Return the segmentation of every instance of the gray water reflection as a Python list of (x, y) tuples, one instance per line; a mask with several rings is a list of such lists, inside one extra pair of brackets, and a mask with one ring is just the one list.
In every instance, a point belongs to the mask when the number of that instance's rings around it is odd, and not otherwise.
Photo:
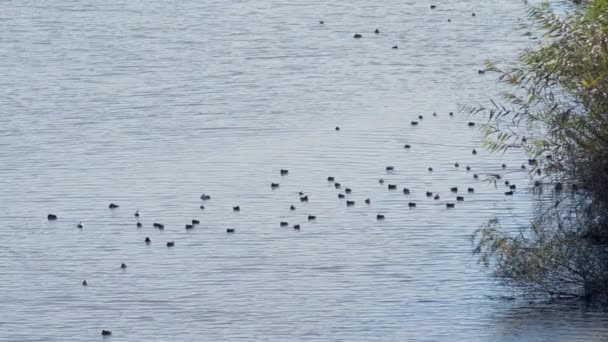
[[(551, 304), (528, 305), (486, 299), (509, 293), (481, 271), (470, 254), (469, 235), (491, 217), (500, 217), (508, 229), (528, 222), (535, 202), (519, 154), (491, 155), (480, 149), (480, 132), (467, 126), (468, 118), (447, 115), (461, 103), (480, 103), (499, 92), (492, 76), (476, 74), (486, 57), (510, 61), (516, 49), (535, 42), (517, 31), (526, 10), (518, 1), (445, 1), (433, 12), (425, 1), (351, 1), (347, 3), (269, 1), (197, 2), (122, 1), (112, 2), (60, 0), (51, 4), (32, 1), (4, 1), (0, 6), (0, 90), (0, 221), (4, 234), (0, 244), (0, 341), (86, 341), (98, 338), (102, 328), (114, 331), (113, 341), (288, 340), (422, 340), (601, 340), (606, 337), (605, 313)], [(504, 186), (473, 179), (473, 174), (500, 173), (519, 187), (513, 197), (504, 196)], [(355, 206), (348, 209), (326, 177), (331, 176), (352, 189)], [(452, 187), (476, 189), (450, 211), (444, 203), (455, 200)], [(187, 232), (183, 225), (193, 218), (201, 219), (201, 226)], [(280, 221), (303, 225), (300, 231), (278, 226)], [(213, 195), (201, 211), (199, 195), (204, 192)], [(144, 227), (137, 230), (133, 213), (139, 209)], [(441, 194), (439, 202), (425, 197), (426, 190)], [(309, 203), (299, 203), (299, 190), (309, 195)], [(46, 222), (49, 211), (60, 216), (57, 222)], [(166, 224), (164, 232), (152, 228), (154, 221)], [(107, 210), (110, 201), (121, 204), (117, 210)], [(399, 185), (398, 191), (387, 191), (388, 183)], [(399, 190), (405, 186), (412, 190), (407, 197)], [(224, 233), (228, 226), (237, 229), (234, 235)], [(272, 191), (269, 183), (280, 182), (280, 188)], [(175, 248), (164, 247), (168, 240), (176, 241)], [(394, 165), (395, 171), (387, 175), (385, 166)], [(424, 114), (417, 127), (409, 123)], [(358, 31), (364, 39), (351, 39)], [(282, 167), (291, 171), (281, 178)]]

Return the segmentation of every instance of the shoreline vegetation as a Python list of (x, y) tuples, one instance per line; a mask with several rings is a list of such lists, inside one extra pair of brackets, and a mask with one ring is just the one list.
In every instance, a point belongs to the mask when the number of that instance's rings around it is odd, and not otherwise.
[(513, 66), (502, 68), (488, 61), (486, 71), (498, 73), (499, 82), (507, 87), (500, 101), (492, 101), (489, 107), (464, 107), (463, 111), (472, 115), (486, 115), (488, 120), (484, 128), (487, 148), (494, 152), (502, 152), (514, 148), (523, 149), (529, 156), (531, 184), (534, 193), (543, 194), (541, 204), (528, 227), (523, 227), (516, 233), (504, 231), (498, 220), (493, 219), (472, 236), (473, 252), (482, 264), (507, 285), (526, 295), (606, 301), (608, 297), (608, 0), (590, 0), (566, 15), (555, 14), (547, 5), (531, 8), (528, 14), (545, 35), (540, 44), (522, 51)]

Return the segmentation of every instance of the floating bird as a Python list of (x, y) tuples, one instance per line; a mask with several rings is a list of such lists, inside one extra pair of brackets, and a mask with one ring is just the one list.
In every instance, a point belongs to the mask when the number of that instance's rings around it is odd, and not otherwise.
[(449, 190), (451, 190), (451, 192), (457, 193), (458, 192), (458, 188), (457, 187), (453, 187)]
[(386, 166), (386, 171), (394, 171), (394, 167), (392, 166)]
[(555, 185), (555, 191), (559, 191), (558, 192), (563, 190), (563, 187), (561, 182), (557, 182)]
[(411, 125), (414, 126), (418, 125), (418, 122), (416, 121), (411, 121)]
[(48, 214), (47, 219), (50, 221), (57, 220), (57, 216), (53, 214)]
[(453, 112), (449, 112), (449, 116), (453, 116), (454, 115)]
[(433, 172), (433, 168), (431, 167), (429, 167), (428, 170), (429, 172)]
[(438, 6), (434, 5), (430, 5), (431, 10), (432, 9), (434, 9)]
[(369, 199), (365, 199), (365, 203), (368, 205), (371, 204), (371, 200), (368, 198)]
[(485, 72), (485, 70), (480, 70), (482, 69), (478, 70), (478, 74), (484, 74)]
[(341, 188), (341, 184), (336, 182), (335, 184), (334, 182), (334, 186), (336, 189), (340, 189)]
[(190, 224), (186, 224), (185, 227), (186, 230), (190, 230), (194, 228), (194, 226)]
[(176, 242), (170, 241), (169, 240), (166, 244), (167, 247), (174, 247), (175, 243)]
[(110, 209), (114, 209), (119, 207), (120, 206), (113, 203), (110, 203), (109, 207)]
[(480, 177), (476, 174), (474, 174), (473, 177), (474, 179), (478, 179)]
[(433, 116), (437, 116), (437, 113), (435, 112), (433, 112)]
[(474, 191), (474, 188), (469, 188), (467, 189), (468, 193), (474, 193), (475, 189)]
[(477, 155), (477, 153), (476, 149), (473, 149), (472, 152), (473, 155)]
[(335, 178), (330, 176), (330, 177), (327, 178), (327, 181), (330, 182), (334, 182), (335, 180)]
[(235, 231), (236, 230), (232, 228), (228, 228), (227, 230), (226, 228), (226, 233), (234, 233)]
[(335, 129), (335, 131), (340, 131), (340, 127), (338, 126), (336, 126)]
[(278, 188), (279, 186), (279, 184), (277, 183), (271, 183), (271, 188), (274, 189)]
[(293, 227), (294, 230), (300, 230), (300, 224), (295, 224)]
[(462, 196), (457, 196), (456, 199), (458, 201), (464, 201), (464, 197)]
[(509, 191), (504, 193), (506, 194), (504, 195), (511, 196), (515, 193), (513, 191)]
[(376, 220), (384, 220), (385, 218), (385, 216), (380, 214), (377, 214), (376, 218), (378, 219)]
[(535, 159), (528, 159), (528, 164), (532, 166), (533, 165), (537, 165), (537, 160)]
[(112, 332), (108, 330), (102, 330), (101, 335), (104, 336), (108, 336), (112, 335)]
[(234, 206), (233, 209), (233, 211), (237, 212), (240, 211), (240, 206)]
[(316, 220), (316, 216), (312, 215), (308, 215), (307, 220), (308, 218), (308, 221)]
[(280, 227), (284, 227), (288, 226), (288, 222), (286, 222), (282, 221), (281, 223), (280, 221)]
[(408, 144), (405, 144), (404, 147), (405, 149), (409, 149), (412, 147)]
[(212, 197), (203, 193), (200, 198), (205, 201), (206, 200), (210, 200), (211, 198)]
[(409, 202), (408, 205), (408, 207), (413, 208), (411, 207), (416, 207), (416, 203), (412, 202)]
[(420, 115), (417, 117), (421, 120), (424, 118), (422, 117), (424, 116)]
[(134, 214), (135, 217), (139, 218), (140, 216), (138, 209)]
[(281, 169), (280, 172), (281, 175), (288, 175), (289, 171), (286, 169)]
[(446, 207), (449, 208), (453, 208), (455, 207), (455, 203), (446, 203)]
[(322, 24), (320, 25), (324, 24), (324, 21), (321, 20), (320, 22), (319, 20), (319, 24)]
[(88, 286), (88, 284), (86, 280), (85, 279), (82, 283), (82, 286)]
[(433, 195), (433, 193), (429, 191), (427, 191), (426, 194), (427, 197), (432, 197)]
[(454, 167), (458, 168), (459, 167), (459, 163), (455, 163), (454, 166)]
[(400, 48), (396, 45), (395, 45), (391, 48), (393, 49), (397, 49)]
[(473, 122), (468, 122), (468, 126), (471, 127), (475, 126), (475, 123)]
[(501, 166), (504, 170), (507, 166), (507, 165), (503, 163)]
[(510, 182), (507, 180), (504, 182), (505, 186), (509, 186)]
[(471, 171), (471, 167), (467, 165), (466, 168), (467, 171)]
[(358, 39), (362, 38), (362, 35), (360, 34), (354, 34), (353, 38)]
[(388, 185), (388, 190), (393, 190), (397, 189), (397, 185), (391, 184)]
[(521, 166), (521, 169), (526, 169), (526, 167), (523, 163)]
[(145, 243), (148, 244), (152, 243), (151, 242), (151, 239), (148, 237), (145, 238)]
[(381, 184), (385, 183), (383, 182), (385, 181), (381, 178), (377, 181)]
[(78, 228), (82, 229), (83, 227), (82, 223), (81, 222), (77, 225), (77, 229)]
[(126, 269), (127, 267), (128, 266), (124, 263), (121, 263), (120, 269), (121, 268), (122, 269)]
[(374, 33), (377, 34), (381, 33), (380, 32), (379, 29), (375, 29)]
[(410, 189), (406, 188), (404, 188), (403, 191), (404, 194), (410, 194)]
[(198, 220), (193, 219), (192, 221), (192, 225), (196, 225), (200, 224), (200, 221)]
[(542, 174), (542, 171), (539, 169), (537, 169), (536, 172), (539, 176), (540, 175)]
[(351, 194), (352, 193), (352, 189), (348, 188), (345, 188), (345, 193), (347, 194)]
[(199, 208), (203, 210), (205, 209), (205, 206), (204, 205), (200, 205)]
[(511, 190), (515, 190), (516, 189), (516, 185), (512, 184), (514, 185), (510, 185), (509, 187)]
[(302, 196), (304, 197), (300, 197), (300, 201), (303, 202), (308, 202), (308, 196)]
[(292, 211), (297, 209), (296, 208), (294, 205), (291, 205), (290, 207), (290, 211), (291, 209)]
[(440, 197), (437, 193), (434, 197), (434, 200), (440, 200)]
[(301, 196), (305, 195), (304, 194), (304, 192), (301, 191), (297, 193), (300, 195)]
[(142, 228), (143, 226), (141, 222), (137, 222), (136, 227), (138, 228)]
[(345, 198), (345, 195), (340, 193), (339, 195), (338, 193), (338, 198), (342, 199)]
[(355, 201), (346, 201), (346, 203), (347, 207), (351, 207), (355, 205)]

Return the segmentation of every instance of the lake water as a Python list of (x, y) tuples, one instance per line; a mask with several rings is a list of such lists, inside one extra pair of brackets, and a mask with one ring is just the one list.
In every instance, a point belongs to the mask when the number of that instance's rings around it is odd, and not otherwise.
[[(525, 6), (519, 1), (444, 0), (432, 11), (427, 1), (190, 1), (56, 1), (8, 0), (0, 3), (0, 227), (0, 341), (88, 341), (101, 339), (101, 329), (113, 330), (112, 341), (602, 341), (608, 339), (608, 313), (576, 304), (491, 299), (512, 294), (485, 273), (471, 254), (470, 235), (491, 218), (500, 217), (506, 229), (515, 229), (529, 220), (536, 202), (520, 164), (527, 158), (516, 152), (494, 156), (481, 149), (481, 134), (458, 111), (458, 105), (484, 103), (499, 92), (494, 75), (476, 73), (487, 57), (509, 63), (517, 49), (537, 43), (516, 29), (525, 24)], [(514, 196), (504, 196), (505, 187), (482, 180), (490, 173), (499, 173), (518, 186)], [(351, 188), (355, 207), (346, 207), (328, 176)], [(444, 204), (455, 201), (454, 185), (466, 199), (449, 211)], [(189, 232), (183, 227), (193, 218), (202, 224)], [(441, 194), (440, 201), (425, 197), (426, 190)], [(136, 228), (135, 210), (140, 210), (143, 228)], [(213, 196), (200, 210), (202, 192)], [(309, 203), (299, 202), (299, 190), (309, 195)], [(165, 223), (164, 232), (151, 227), (154, 222)], [(58, 221), (47, 222), (48, 213), (58, 214)], [(399, 185), (397, 191), (387, 191), (388, 183)], [(280, 188), (271, 191), (270, 182), (280, 182)], [(403, 186), (412, 189), (409, 197), (402, 193)], [(289, 169), (288, 176), (280, 176), (279, 169)], [(108, 210), (110, 201), (121, 207)]]

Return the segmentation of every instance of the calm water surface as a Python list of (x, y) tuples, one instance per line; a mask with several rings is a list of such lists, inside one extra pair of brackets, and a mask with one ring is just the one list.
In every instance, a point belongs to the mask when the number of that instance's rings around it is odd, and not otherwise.
[[(444, 0), (432, 12), (427, 1), (179, 1), (58, 1), (4, 0), (0, 5), (0, 222), (0, 341), (88, 341), (101, 339), (100, 329), (113, 330), (111, 341), (602, 341), (608, 338), (608, 314), (574, 304), (492, 300), (511, 293), (482, 272), (470, 252), (470, 234), (490, 218), (499, 216), (508, 230), (528, 222), (536, 200), (527, 185), (528, 174), (518, 167), (526, 158), (520, 154), (491, 155), (480, 149), (481, 135), (462, 115), (448, 116), (461, 104), (485, 102), (499, 92), (493, 76), (476, 74), (486, 57), (509, 62), (517, 49), (536, 43), (515, 29), (524, 24), (525, 8), (520, 1)], [(473, 179), (473, 174), (500, 173), (518, 186), (515, 196), (506, 197), (504, 186)], [(352, 189), (356, 206), (348, 208), (326, 177), (331, 176)], [(451, 186), (476, 189), (452, 210), (444, 205), (455, 200)], [(188, 232), (183, 225), (195, 217), (202, 225)], [(139, 208), (144, 228), (137, 229), (133, 213)], [(303, 225), (301, 231), (279, 226), (280, 221)], [(309, 194), (309, 203), (299, 203), (298, 191)], [(425, 196), (426, 190), (441, 194), (439, 202)], [(202, 192), (213, 196), (200, 210)], [(55, 223), (45, 220), (50, 211), (60, 217)], [(152, 222), (165, 223), (165, 231), (153, 229)], [(388, 192), (387, 183), (398, 184), (399, 191)], [(106, 208), (111, 201), (121, 205), (116, 211)], [(413, 191), (407, 197), (399, 190), (405, 186)], [(290, 169), (289, 176), (279, 176), (280, 168)], [(270, 190), (270, 182), (280, 182), (280, 189)], [(376, 222), (376, 214), (385, 214), (386, 221)], [(409, 123), (424, 114), (417, 127)], [(236, 234), (225, 234), (227, 227), (236, 228)], [(387, 164), (396, 168), (387, 175)]]

